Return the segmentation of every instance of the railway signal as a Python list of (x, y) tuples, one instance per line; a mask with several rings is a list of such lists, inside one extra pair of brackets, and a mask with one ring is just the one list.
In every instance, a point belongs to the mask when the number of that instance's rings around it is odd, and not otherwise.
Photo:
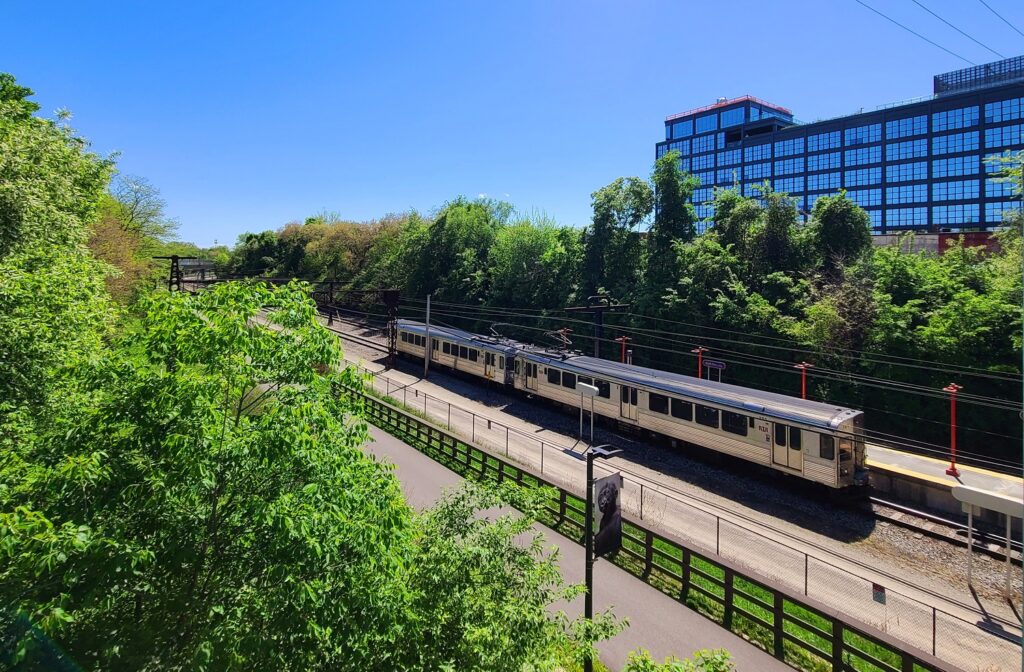
[(698, 347), (691, 350), (691, 353), (697, 354), (698, 359), (697, 364), (697, 368), (698, 378), (702, 380), (703, 357), (703, 353), (709, 351), (709, 349), (702, 346), (698, 346)]
[(962, 388), (961, 384), (951, 383), (942, 390), (950, 394), (950, 437), (951, 463), (949, 468), (947, 468), (945, 473), (959, 479), (960, 474), (956, 466), (956, 395)]
[(801, 370), (801, 398), (806, 400), (806, 384), (807, 368), (813, 368), (814, 365), (805, 361), (799, 363), (794, 365), (794, 368)]

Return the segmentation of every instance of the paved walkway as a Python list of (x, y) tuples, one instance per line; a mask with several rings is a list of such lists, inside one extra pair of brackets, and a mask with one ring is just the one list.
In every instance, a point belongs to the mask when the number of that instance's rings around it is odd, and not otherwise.
[[(1005, 621), (991, 620), (991, 612), (975, 609), (968, 594), (957, 600), (958, 587), (900, 565), (883, 566), (878, 558), (821, 535), (805, 535), (803, 539), (788, 536), (795, 529), (744, 507), (719, 508), (712, 502), (665, 495), (657, 482), (649, 481), (646, 487), (628, 477), (623, 492), (623, 508), (653, 527), (687, 540), (711, 554), (717, 554), (750, 568), (751, 574), (769, 577), (791, 587), (795, 595), (807, 591), (811, 596), (927, 652), (936, 656), (965, 668), (978, 662), (1004, 672), (1021, 669), (1020, 629), (1008, 608), (993, 612)], [(583, 477), (578, 460), (559, 450), (566, 446), (584, 447), (572, 437), (538, 427), (517, 417), (456, 394), (442, 386), (398, 370), (388, 370), (385, 379), (375, 377), (374, 386), (446, 425), (466, 438), (543, 472), (547, 478), (571, 491), (583, 493)], [(988, 634), (978, 627), (1000, 630), (1018, 638), (1017, 643)], [(638, 471), (636, 464), (614, 458), (608, 467)], [(872, 583), (884, 586), (889, 590), (885, 602), (876, 601)], [(437, 382), (449, 383), (441, 373), (430, 373)], [(920, 583), (904, 583), (899, 577), (907, 575)], [(384, 368), (378, 364), (367, 364), (376, 371)], [(945, 613), (932, 614), (932, 606)], [(803, 554), (813, 555), (809, 562)]]
[[(624, 665), (630, 651), (645, 647), (658, 660), (670, 655), (685, 657), (702, 648), (724, 648), (731, 652), (739, 672), (792, 672), (792, 668), (741, 638), (724, 629), (631, 575), (606, 561), (598, 560), (595, 566), (595, 611), (611, 607), (619, 618), (628, 618), (630, 627), (599, 646), (602, 662), (617, 671)], [(412, 506), (423, 509), (433, 503), (446, 488), (456, 486), (463, 478), (404, 443), (373, 426), (371, 433), (374, 441), (367, 446), (369, 452), (393, 463), (407, 500)], [(550, 544), (558, 548), (562, 575), (569, 584), (583, 582), (584, 549), (573, 541), (544, 526), (536, 524)], [(571, 603), (558, 606), (573, 618), (581, 613), (583, 600), (581, 596)]]

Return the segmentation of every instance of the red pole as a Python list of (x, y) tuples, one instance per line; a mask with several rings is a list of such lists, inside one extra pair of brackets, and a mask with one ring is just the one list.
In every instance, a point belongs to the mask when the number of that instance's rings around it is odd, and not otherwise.
[(801, 370), (801, 395), (802, 399), (806, 399), (806, 381), (807, 369), (813, 367), (813, 364), (803, 361), (801, 363), (793, 365), (795, 366), (793, 367)]
[(703, 352), (707, 351), (708, 349), (702, 346), (698, 346), (697, 348), (691, 350), (692, 353), (696, 353), (698, 358), (698, 378), (701, 379), (702, 377), (702, 358)]
[(956, 467), (956, 394), (963, 386), (951, 382), (947, 387), (942, 389), (950, 394), (950, 414), (951, 432), (950, 436), (951, 462), (950, 466), (945, 473), (957, 478), (961, 475)]
[(626, 346), (627, 342), (631, 340), (631, 337), (621, 336), (615, 339), (615, 340), (621, 344), (621, 363), (626, 363)]

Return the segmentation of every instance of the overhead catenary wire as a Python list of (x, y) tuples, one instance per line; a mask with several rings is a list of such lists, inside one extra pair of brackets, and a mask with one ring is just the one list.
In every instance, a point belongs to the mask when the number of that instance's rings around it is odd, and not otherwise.
[(936, 18), (985, 49), (991, 52), (1000, 58), (1005, 58), (1005, 56), (999, 52), (991, 48), (973, 37), (945, 19), (930, 9), (918, 0), (913, 0), (911, 1)]
[(976, 63), (952, 51), (915, 31), (898, 21), (892, 18), (871, 6), (860, 0), (854, 0), (854, 1), (910, 33), (953, 56), (972, 65), (976, 65)]
[(1024, 33), (1013, 24), (1001, 15), (984, 0), (979, 0), (986, 8), (1005, 23), (1012, 29), (1023, 37), (1024, 37)]

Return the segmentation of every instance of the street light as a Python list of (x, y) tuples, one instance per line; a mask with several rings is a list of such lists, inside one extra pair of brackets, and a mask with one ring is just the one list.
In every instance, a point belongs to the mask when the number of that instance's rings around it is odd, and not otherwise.
[[(587, 468), (586, 489), (585, 551), (586, 558), (585, 577), (585, 584), (586, 588), (585, 597), (584, 616), (588, 623), (592, 623), (593, 611), (593, 576), (594, 554), (593, 510), (594, 502), (594, 486), (593, 463), (595, 459), (607, 459), (623, 451), (615, 449), (609, 444), (604, 445), (588, 448), (586, 455)], [(589, 645), (586, 650), (583, 665), (584, 672), (593, 672), (593, 662), (591, 658), (591, 652)]]
[(951, 462), (950, 467), (946, 469), (945, 473), (959, 479), (960, 474), (956, 466), (956, 395), (962, 388), (961, 384), (951, 383), (942, 390), (950, 394), (950, 434)]
[(807, 361), (803, 361), (794, 365), (794, 368), (801, 370), (801, 395), (802, 399), (806, 399), (806, 384), (807, 368), (813, 368), (814, 365), (806, 362)]
[(593, 444), (594, 406), (594, 397), (598, 394), (599, 390), (596, 386), (590, 384), (577, 382), (576, 387), (576, 391), (580, 393), (580, 422), (579, 437), (581, 441), (583, 437), (583, 401), (584, 397), (591, 397), (590, 422), (590, 444)]
[(691, 350), (691, 353), (697, 354), (698, 360), (698, 378), (701, 379), (702, 377), (702, 357), (703, 353), (708, 351), (709, 349), (703, 346), (699, 346)]

